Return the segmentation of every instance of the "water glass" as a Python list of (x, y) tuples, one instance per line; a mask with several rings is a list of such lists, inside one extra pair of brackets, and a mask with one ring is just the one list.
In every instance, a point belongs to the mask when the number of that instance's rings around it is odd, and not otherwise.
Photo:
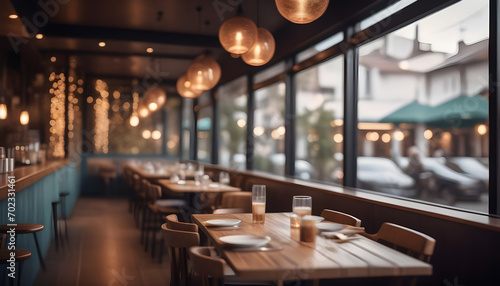
[(229, 173), (225, 172), (220, 172), (219, 175), (219, 183), (222, 184), (228, 185), (230, 182), (230, 180)]
[(294, 213), (300, 217), (307, 215), (311, 215), (312, 213), (312, 198), (309, 196), (294, 196), (293, 199), (293, 213)]
[(266, 195), (266, 186), (264, 185), (254, 185), (252, 188), (252, 222), (255, 223), (264, 224), (265, 220)]
[(195, 183), (196, 186), (200, 186), (202, 183), (204, 174), (205, 173), (198, 171), (196, 172), (195, 173), (195, 177), (194, 175)]

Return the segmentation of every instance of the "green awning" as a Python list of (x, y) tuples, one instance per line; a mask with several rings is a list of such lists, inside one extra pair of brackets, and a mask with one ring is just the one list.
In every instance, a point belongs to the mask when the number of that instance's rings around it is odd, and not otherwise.
[(432, 116), (430, 116), (426, 122), (427, 126), (446, 128), (470, 128), (479, 123), (483, 123), (487, 120), (489, 112), (488, 111), (488, 100), (481, 95), (469, 96), (462, 95), (434, 107)]
[(401, 123), (426, 123), (426, 120), (428, 120), (429, 116), (433, 111), (431, 107), (426, 105), (421, 104), (416, 101), (413, 101), (390, 114), (380, 120), (379, 122), (386, 123), (400, 124)]
[(211, 129), (211, 118), (207, 117), (206, 118), (202, 118), (198, 120), (197, 125), (197, 130), (200, 131), (210, 131)]

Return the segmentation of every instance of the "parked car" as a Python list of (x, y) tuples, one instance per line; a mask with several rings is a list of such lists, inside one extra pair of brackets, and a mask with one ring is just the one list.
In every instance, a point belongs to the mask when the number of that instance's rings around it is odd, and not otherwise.
[[(314, 171), (313, 165), (304, 160), (295, 160), (295, 177), (299, 179), (309, 180), (313, 177)], [(270, 159), (274, 167), (274, 173), (279, 174), (284, 174), (285, 166), (286, 159), (285, 154), (281, 153), (271, 154)]]
[[(432, 172), (434, 179), (434, 185), (433, 190), (430, 190), (434, 196), (442, 199), (444, 204), (453, 205), (458, 200), (480, 200), (481, 191), (483, 187), (480, 181), (467, 176), (466, 175), (455, 171), (446, 166), (444, 158), (422, 158), (423, 169), (428, 172)], [(399, 158), (400, 167), (403, 169), (408, 165), (408, 158)]]
[(487, 192), (489, 187), (489, 169), (482, 163), (476, 158), (472, 157), (454, 157), (448, 159), (447, 166), (456, 171), (474, 179), (481, 181), (483, 185), (482, 192)]
[(394, 162), (387, 158), (369, 157), (358, 157), (357, 162), (358, 166), (357, 170), (357, 187), (360, 188), (399, 196), (410, 197), (416, 197), (418, 193), (414, 179), (403, 172)]

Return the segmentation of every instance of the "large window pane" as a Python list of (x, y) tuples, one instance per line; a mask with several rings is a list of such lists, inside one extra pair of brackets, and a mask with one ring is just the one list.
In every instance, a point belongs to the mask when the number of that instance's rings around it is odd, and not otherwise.
[(247, 103), (248, 99), (247, 92), (247, 77), (242, 77), (222, 86), (218, 90), (218, 111), (220, 128), (219, 139), (219, 164), (225, 167), (229, 167), (233, 169), (244, 170), (246, 161), (246, 143), (247, 121)]
[(180, 132), (179, 133), (180, 123), (180, 118), (181, 98), (177, 97), (169, 97), (166, 104), (165, 108), (167, 120), (167, 129), (166, 127), (167, 135), (166, 133), (167, 143), (166, 149), (168, 155), (178, 156), (179, 152)]
[(193, 128), (194, 115), (193, 114), (193, 99), (183, 98), (182, 125), (182, 159), (186, 160), (190, 159), (191, 133), (191, 128)]
[(310, 179), (326, 181), (342, 182), (343, 175), (342, 171), (343, 111), (343, 56), (339, 56), (331, 60), (301, 72), (297, 74), (295, 79), (296, 85), (296, 151), (295, 176), (304, 179)]
[(213, 107), (209, 92), (204, 92), (199, 98), (198, 106), (200, 108), (198, 116), (197, 127), (198, 144), (197, 157), (199, 161), (206, 162), (211, 162), (212, 131)]
[(488, 160), (488, 35), (489, 3), (485, 0), (464, 0), (447, 8), (365, 45), (360, 48), (358, 124), (358, 186), (362, 188), (444, 204), (483, 212), (487, 212)]
[(269, 172), (281, 175), (284, 175), (285, 154), (284, 153), (285, 146), (284, 142), (285, 132), (285, 121), (284, 117), (285, 111), (285, 85), (282, 81), (262, 88), (255, 91), (255, 111), (254, 116), (255, 126), (253, 131), (255, 136), (254, 151), (255, 156), (254, 165), (255, 169)]

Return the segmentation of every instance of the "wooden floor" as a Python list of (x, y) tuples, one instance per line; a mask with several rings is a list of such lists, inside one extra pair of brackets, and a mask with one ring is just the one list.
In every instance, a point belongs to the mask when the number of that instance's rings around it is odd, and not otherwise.
[(140, 230), (135, 227), (133, 217), (128, 211), (128, 201), (124, 199), (108, 199), (80, 198), (77, 202), (69, 220), (69, 244), (62, 247), (57, 252), (53, 242), (45, 258), (47, 266), (47, 272), (40, 271), (34, 284), (38, 286), (47, 285), (55, 286), (60, 285), (90, 286), (99, 285), (122, 285), (126, 286), (145, 285), (151, 286), (158, 285), (168, 285), (170, 275), (168, 261), (168, 257), (164, 257), (163, 264), (159, 264), (157, 259), (153, 260), (149, 253), (145, 253), (140, 242)]

